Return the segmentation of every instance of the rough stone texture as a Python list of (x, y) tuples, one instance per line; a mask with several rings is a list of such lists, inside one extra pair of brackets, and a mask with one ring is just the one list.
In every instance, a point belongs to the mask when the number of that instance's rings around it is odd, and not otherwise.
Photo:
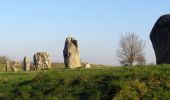
[(13, 61), (11, 64), (11, 67), (12, 71), (16, 72), (20, 70), (19, 69), (21, 68), (21, 63), (17, 61)]
[(84, 68), (91, 68), (91, 67), (90, 63), (86, 63), (84, 66)]
[(68, 37), (65, 42), (65, 46), (63, 51), (64, 59), (65, 67), (68, 68), (74, 68), (81, 67), (81, 63), (79, 49), (77, 40), (71, 37)]
[(35, 54), (33, 58), (33, 59), (35, 70), (37, 70), (50, 69), (51, 67), (51, 62), (50, 55), (48, 53), (44, 52), (39, 52)]
[(170, 14), (166, 15), (161, 16), (155, 24), (151, 32), (150, 37), (152, 43), (156, 56), (156, 60), (157, 64), (169, 64), (170, 62)]
[(30, 58), (28, 57), (24, 57), (23, 64), (23, 71), (29, 71), (30, 69), (30, 63), (31, 65)]

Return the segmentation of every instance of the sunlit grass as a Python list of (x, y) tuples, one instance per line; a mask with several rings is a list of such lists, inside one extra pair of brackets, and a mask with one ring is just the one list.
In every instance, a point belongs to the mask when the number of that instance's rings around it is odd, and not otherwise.
[(63, 69), (59, 68), (59, 69), (55, 68), (51, 70), (38, 71), (20, 72), (0, 72), (0, 99), (15, 99), (26, 100), (31, 99), (38, 100), (36, 99), (53, 100), (61, 99), (72, 100), (96, 100), (103, 99), (107, 100), (118, 99), (116, 100), (132, 99), (170, 99), (170, 65), (150, 66), (145, 66), (123, 67), (97, 67), (97, 65), (93, 66), (92, 64), (92, 69), (85, 69), (81, 68), (77, 69)]

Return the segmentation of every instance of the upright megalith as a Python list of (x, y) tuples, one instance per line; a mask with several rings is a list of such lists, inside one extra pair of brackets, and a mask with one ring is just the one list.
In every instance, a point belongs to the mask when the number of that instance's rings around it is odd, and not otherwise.
[(31, 61), (30, 63), (30, 58), (26, 56), (25, 58), (24, 56), (23, 65), (23, 71), (29, 71), (30, 69)]
[(71, 37), (67, 37), (69, 38), (66, 38), (65, 45), (63, 52), (65, 67), (68, 68), (74, 68), (81, 67), (81, 65), (80, 54), (77, 40)]
[(150, 37), (152, 43), (156, 56), (156, 60), (157, 64), (170, 64), (170, 14), (166, 15), (164, 15), (159, 18), (155, 24), (151, 32)]
[(10, 62), (8, 61), (6, 61), (6, 66), (5, 70), (6, 72), (11, 71)]
[(50, 55), (46, 52), (39, 52), (35, 54), (33, 58), (33, 59), (35, 70), (51, 69), (49, 68), (51, 68), (51, 62)]

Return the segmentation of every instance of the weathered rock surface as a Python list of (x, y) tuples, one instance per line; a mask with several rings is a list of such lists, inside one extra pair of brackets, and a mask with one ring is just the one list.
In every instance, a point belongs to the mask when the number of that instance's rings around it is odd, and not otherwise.
[(65, 67), (68, 68), (74, 68), (81, 67), (81, 63), (79, 49), (77, 40), (71, 37), (68, 37), (65, 42), (65, 46), (63, 51), (64, 59)]
[(50, 55), (48, 53), (44, 52), (39, 52), (35, 54), (33, 58), (33, 59), (35, 70), (37, 70), (50, 69), (51, 67), (51, 62)]
[(21, 68), (21, 63), (17, 61), (13, 61), (11, 64), (11, 67), (12, 71), (16, 72), (20, 70), (19, 69)]
[(91, 67), (90, 63), (86, 63), (84, 66), (84, 68), (91, 68)]
[(30, 58), (26, 56), (25, 58), (24, 56), (23, 65), (23, 71), (29, 71), (30, 69), (31, 61), (30, 63)]
[(151, 32), (150, 37), (152, 43), (156, 56), (156, 60), (157, 64), (169, 64), (170, 62), (170, 14), (166, 15), (164, 15), (159, 18), (155, 24)]

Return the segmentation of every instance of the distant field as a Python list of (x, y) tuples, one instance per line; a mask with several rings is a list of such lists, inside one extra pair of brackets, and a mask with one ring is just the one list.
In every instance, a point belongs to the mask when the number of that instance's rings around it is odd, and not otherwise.
[[(11, 100), (15, 99), (24, 100), (64, 100), (109, 100), (115, 99), (116, 100), (134, 100), (132, 99), (139, 100), (147, 99), (170, 100), (170, 65), (152, 66), (146, 66), (124, 67), (107, 67), (94, 65), (92, 69), (62, 69), (62, 64), (55, 65), (54, 69), (50, 70), (39, 71), (21, 72), (0, 72), (0, 99)], [(1, 65), (0, 67), (2, 67), (5, 65)], [(56, 67), (59, 66), (59, 68)]]

